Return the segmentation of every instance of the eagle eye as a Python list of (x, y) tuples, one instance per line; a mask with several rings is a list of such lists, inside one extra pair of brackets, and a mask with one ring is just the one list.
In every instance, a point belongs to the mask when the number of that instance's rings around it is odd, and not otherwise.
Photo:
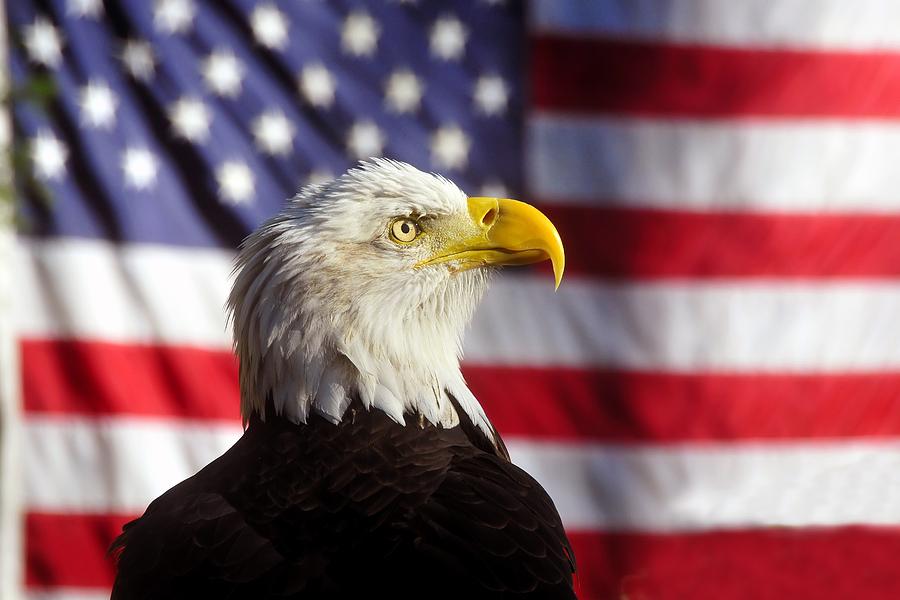
[(399, 218), (393, 221), (390, 226), (390, 236), (395, 242), (404, 243), (410, 243), (418, 236), (421, 230), (417, 222), (413, 219), (404, 217), (405, 218)]

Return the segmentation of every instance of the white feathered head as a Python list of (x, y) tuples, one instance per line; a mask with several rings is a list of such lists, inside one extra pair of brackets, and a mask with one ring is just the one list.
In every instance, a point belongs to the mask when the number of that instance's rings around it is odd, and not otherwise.
[(245, 422), (254, 411), (264, 415), (267, 398), (272, 398), (276, 412), (295, 422), (305, 422), (311, 410), (337, 423), (354, 397), (403, 424), (406, 415), (419, 415), (431, 422), (453, 427), (460, 420), (447, 395), (452, 395), (476, 426), (492, 439), (493, 431), (481, 407), (467, 387), (459, 370), (462, 334), (484, 292), (493, 266), (552, 260), (557, 287), (564, 268), (563, 248), (556, 229), (542, 213), (527, 204), (508, 199), (470, 198), (446, 178), (422, 172), (405, 163), (380, 159), (365, 162), (329, 183), (306, 187), (279, 213), (246, 239), (238, 256), (235, 282), (228, 303), (234, 326), (235, 349), (240, 363), (241, 407)]

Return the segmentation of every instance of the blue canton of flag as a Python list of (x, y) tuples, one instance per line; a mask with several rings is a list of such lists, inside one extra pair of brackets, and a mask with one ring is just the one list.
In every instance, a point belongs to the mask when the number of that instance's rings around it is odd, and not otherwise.
[(52, 192), (53, 208), (29, 201), (25, 215), (37, 233), (194, 246), (232, 246), (303, 184), (337, 176), (360, 158), (385, 155), (452, 176), (468, 193), (507, 195), (521, 188), (523, 18), (518, 3), (471, 1), (449, 3), (375, 2), (288, 2), (164, 0), (102, 3), (98, 0), (54, 0), (46, 2), (12, 2), (8, 8), (13, 37), (19, 40), (11, 59), (13, 81), (20, 85), (40, 73), (50, 73), (58, 86), (48, 115), (24, 103), (15, 108), (16, 135), (29, 141), (35, 174)]

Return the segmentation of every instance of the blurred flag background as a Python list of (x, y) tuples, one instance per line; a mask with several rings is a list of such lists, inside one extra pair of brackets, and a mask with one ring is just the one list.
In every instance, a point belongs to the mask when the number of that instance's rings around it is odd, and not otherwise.
[(504, 273), (490, 291), (467, 338), (465, 375), (521, 466), (541, 481), (556, 501), (578, 555), (580, 598), (895, 598), (900, 597), (900, 29), (900, 4), (891, 0), (461, 0), (457, 2), (325, 0), (7, 0), (8, 60), (20, 215), (11, 268), (17, 355), (6, 360), (5, 451), (1, 538), (6, 594), (21, 584), (28, 598), (82, 600), (107, 597), (114, 571), (104, 552), (123, 523), (141, 513), (150, 500), (225, 450), (240, 434), (236, 372), (223, 312), (234, 250), (241, 239), (304, 183), (337, 176), (361, 157), (384, 155), (448, 175), (471, 194), (517, 197), (541, 206), (561, 230), (570, 266), (558, 293), (543, 272)]

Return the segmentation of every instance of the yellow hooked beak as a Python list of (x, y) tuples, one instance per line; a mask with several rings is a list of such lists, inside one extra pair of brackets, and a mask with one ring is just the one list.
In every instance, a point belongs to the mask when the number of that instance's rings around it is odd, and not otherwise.
[(479, 197), (470, 197), (468, 201), (468, 212), (477, 233), (460, 240), (452, 240), (432, 257), (416, 264), (420, 267), (452, 261), (459, 271), (489, 265), (523, 265), (550, 259), (552, 264), (557, 289), (563, 276), (565, 261), (563, 245), (555, 227), (545, 215), (531, 205), (516, 200)]

